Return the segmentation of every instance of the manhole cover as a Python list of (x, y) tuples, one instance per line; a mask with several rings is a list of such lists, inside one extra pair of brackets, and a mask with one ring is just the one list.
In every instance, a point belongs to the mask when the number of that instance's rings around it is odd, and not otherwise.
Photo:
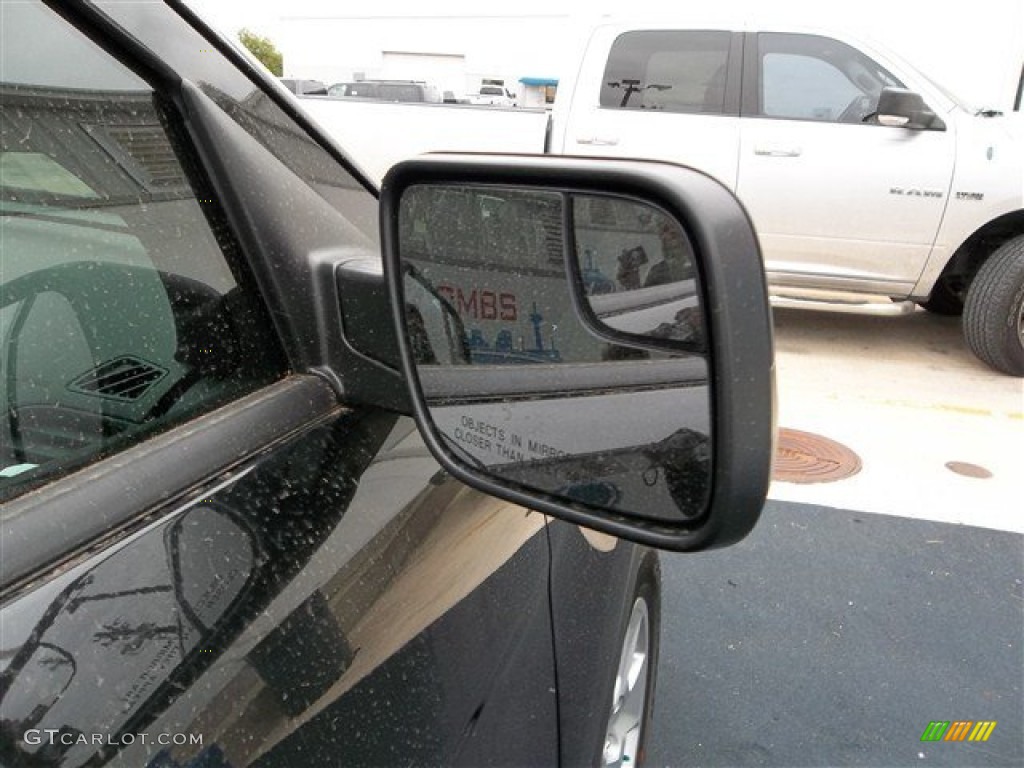
[(806, 484), (837, 481), (859, 473), (862, 466), (860, 458), (850, 449), (836, 442), (815, 434), (784, 428), (779, 430), (773, 475), (777, 481)]
[(980, 479), (988, 479), (993, 476), (991, 472), (985, 468), (971, 463), (955, 461), (945, 463), (946, 468), (955, 473), (966, 477)]

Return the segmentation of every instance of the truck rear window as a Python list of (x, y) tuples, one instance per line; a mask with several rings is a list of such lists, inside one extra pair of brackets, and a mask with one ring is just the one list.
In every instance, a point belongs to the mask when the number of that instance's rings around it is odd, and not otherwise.
[(669, 31), (636, 31), (621, 34), (613, 44), (602, 82), (600, 103), (603, 108), (659, 110), (669, 112), (722, 114), (725, 110), (725, 89), (731, 34), (725, 31)]

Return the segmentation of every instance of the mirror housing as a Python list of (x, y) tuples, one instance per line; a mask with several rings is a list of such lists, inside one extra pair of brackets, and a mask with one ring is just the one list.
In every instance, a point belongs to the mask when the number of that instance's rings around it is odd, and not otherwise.
[[(729, 190), (706, 175), (680, 166), (642, 161), (488, 155), (431, 155), (395, 165), (381, 187), (381, 220), (385, 275), (414, 414), (428, 448), (449, 473), (477, 489), (543, 513), (639, 543), (680, 552), (730, 545), (749, 533), (759, 516), (769, 487), (775, 435), (773, 350), (770, 311), (762, 259), (749, 216)], [(649, 251), (657, 220), (689, 244), (693, 277), (665, 286), (618, 286), (619, 294), (594, 289), (591, 258), (584, 239), (621, 246), (614, 228), (599, 237), (583, 220), (585, 205), (594, 201), (636, 213), (632, 236), (646, 236)], [(462, 316), (479, 319), (480, 305), (455, 290), (452, 270), (461, 270), (467, 288), (514, 278), (533, 304), (507, 316), (521, 324), (499, 346), (470, 335)], [(547, 270), (537, 270), (537, 248), (486, 246), (483, 231), (499, 209), (514, 213), (512, 226), (544, 230), (537, 238)], [(641, 258), (626, 247), (619, 256), (620, 278)], [(572, 357), (578, 347), (603, 345), (611, 353)], [(538, 304), (561, 311), (559, 322), (544, 324)], [(523, 450), (513, 461), (496, 458), (518, 444)], [(502, 311), (501, 291), (496, 291), (492, 319)], [(432, 256), (424, 257), (423, 240), (432, 240)], [(551, 435), (568, 435), (566, 444), (555, 445)]]
[(876, 113), (876, 119), (879, 124), (890, 127), (902, 127), (914, 130), (933, 130), (942, 131), (946, 130), (945, 124), (926, 104), (920, 94), (906, 89), (887, 87), (880, 92)]

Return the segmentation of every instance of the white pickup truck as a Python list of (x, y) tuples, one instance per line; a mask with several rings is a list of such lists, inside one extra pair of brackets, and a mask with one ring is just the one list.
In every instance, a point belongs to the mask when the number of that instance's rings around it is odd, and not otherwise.
[[(606, 23), (591, 30), (576, 66), (562, 75), (553, 113), (432, 106), (354, 104), (341, 100), (305, 99), (308, 110), (347, 147), (369, 160), (368, 172), (379, 177), (396, 161), (428, 150), (505, 151), (654, 159), (677, 162), (706, 172), (737, 194), (749, 212), (759, 236), (772, 293), (776, 299), (837, 304), (912, 302), (939, 314), (962, 314), (966, 343), (979, 358), (1000, 371), (1024, 377), (1024, 123), (1019, 116), (971, 109), (895, 54), (845, 35), (789, 28), (691, 28), (668, 24)], [(415, 125), (415, 130), (384, 136), (375, 126)], [(378, 122), (366, 117), (372, 108), (382, 115)], [(399, 121), (394, 110), (411, 110)]]

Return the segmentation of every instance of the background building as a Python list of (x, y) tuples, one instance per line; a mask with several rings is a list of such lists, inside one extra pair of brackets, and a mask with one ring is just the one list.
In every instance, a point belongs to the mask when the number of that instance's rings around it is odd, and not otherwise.
[(478, 93), (482, 81), (500, 81), (517, 96), (523, 93), (520, 78), (528, 73), (554, 79), (562, 65), (566, 41), (573, 38), (569, 14), (490, 15), (476, 14), (465, 18), (442, 15), (357, 15), (341, 13), (337, 10), (319, 15), (294, 14), (281, 18), (279, 46), (284, 55), (286, 77), (312, 77), (329, 83), (357, 79), (404, 79), (425, 81), (459, 98)]

